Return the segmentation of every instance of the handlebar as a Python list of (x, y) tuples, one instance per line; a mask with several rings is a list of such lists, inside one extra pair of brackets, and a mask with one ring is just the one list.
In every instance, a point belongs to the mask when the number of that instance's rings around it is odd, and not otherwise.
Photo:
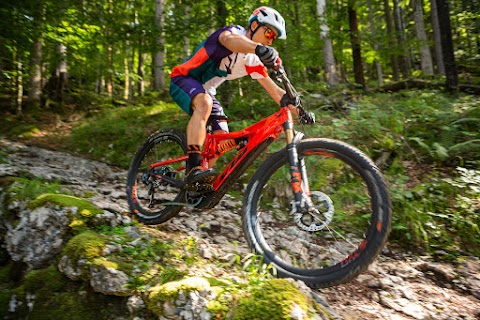
[(298, 101), (295, 106), (298, 110), (299, 114), (299, 116), (301, 116), (305, 113), (305, 109), (302, 104), (300, 98), (300, 96), (295, 89), (291, 83), (282, 65), (280, 64), (274, 68), (274, 72), (273, 74), (276, 79), (283, 84), (285, 91), (289, 98), (295, 101)]

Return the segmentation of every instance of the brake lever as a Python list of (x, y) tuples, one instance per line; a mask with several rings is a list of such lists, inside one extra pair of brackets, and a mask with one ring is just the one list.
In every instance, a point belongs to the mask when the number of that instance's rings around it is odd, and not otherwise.
[(297, 92), (296, 90), (291, 83), (287, 76), (284, 68), (282, 64), (279, 65), (274, 67), (273, 70), (274, 74), (273, 74), (277, 80), (278, 81), (282, 83), (289, 98), (294, 99), (295, 101), (295, 106), (299, 112), (299, 116), (303, 115), (305, 112), (305, 110), (301, 102), (300, 96)]

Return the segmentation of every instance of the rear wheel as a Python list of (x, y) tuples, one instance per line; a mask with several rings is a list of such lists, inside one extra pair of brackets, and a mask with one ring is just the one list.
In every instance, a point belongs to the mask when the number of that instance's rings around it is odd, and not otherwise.
[(328, 139), (308, 139), (300, 142), (297, 146), (298, 156), (307, 173), (312, 203), (310, 210), (295, 208), (293, 194), (290, 183), (290, 169), (286, 150), (281, 150), (267, 159), (257, 170), (247, 188), (244, 200), (243, 227), (245, 235), (250, 246), (277, 270), (279, 276), (290, 277), (301, 280), (311, 287), (327, 287), (348, 281), (357, 275), (369, 265), (381, 251), (390, 231), (391, 215), (391, 207), (387, 187), (378, 169), (372, 161), (360, 151), (342, 142)]
[(127, 179), (127, 197), (130, 210), (139, 221), (146, 224), (160, 224), (172, 218), (180, 212), (182, 208), (181, 203), (185, 201), (185, 192), (180, 189), (175, 187), (161, 179), (162, 176), (183, 180), (185, 175), (185, 161), (173, 163), (165, 166), (161, 166), (154, 169), (150, 169), (150, 165), (157, 162), (179, 157), (184, 156), (187, 152), (186, 136), (183, 132), (173, 129), (168, 130), (160, 130), (151, 135), (143, 145), (138, 150), (133, 159), (128, 172)]

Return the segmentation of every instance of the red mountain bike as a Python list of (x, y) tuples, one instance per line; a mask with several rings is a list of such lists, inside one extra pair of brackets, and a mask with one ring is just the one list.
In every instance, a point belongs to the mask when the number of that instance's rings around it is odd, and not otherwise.
[[(209, 159), (224, 155), (224, 141), (232, 139), (243, 141), (237, 146), (238, 152), (215, 180), (211, 191), (203, 193), (186, 186), (184, 181), (187, 156), (186, 134), (174, 129), (160, 130), (151, 135), (139, 149), (134, 157), (128, 172), (127, 189), (129, 207), (138, 221), (147, 224), (160, 224), (175, 216), (186, 206), (209, 209), (215, 207), (233, 184), (262, 152), (285, 131), (286, 147), (271, 155), (261, 164), (253, 175), (245, 191), (242, 213), (243, 231), (248, 243), (255, 252), (263, 257), (264, 261), (274, 266), (278, 276), (298, 279), (313, 287), (327, 287), (348, 281), (367, 268), (381, 251), (388, 237), (391, 221), (391, 202), (386, 184), (377, 166), (361, 151), (341, 141), (321, 138), (304, 139), (302, 133), (294, 131), (294, 123), (289, 107), (282, 107), (276, 113), (242, 130), (225, 134), (214, 134), (208, 129), (203, 154), (203, 164), (206, 169)], [(289, 97), (300, 101), (297, 106), (300, 117), (305, 112), (297, 93), (281, 67), (276, 72), (277, 79), (282, 82)]]

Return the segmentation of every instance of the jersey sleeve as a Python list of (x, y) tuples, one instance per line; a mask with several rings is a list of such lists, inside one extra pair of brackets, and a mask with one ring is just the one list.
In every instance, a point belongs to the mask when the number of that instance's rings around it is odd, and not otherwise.
[(245, 57), (245, 65), (246, 73), (253, 79), (259, 79), (266, 78), (268, 77), (268, 73), (267, 69), (262, 63), (256, 54), (247, 54)]

